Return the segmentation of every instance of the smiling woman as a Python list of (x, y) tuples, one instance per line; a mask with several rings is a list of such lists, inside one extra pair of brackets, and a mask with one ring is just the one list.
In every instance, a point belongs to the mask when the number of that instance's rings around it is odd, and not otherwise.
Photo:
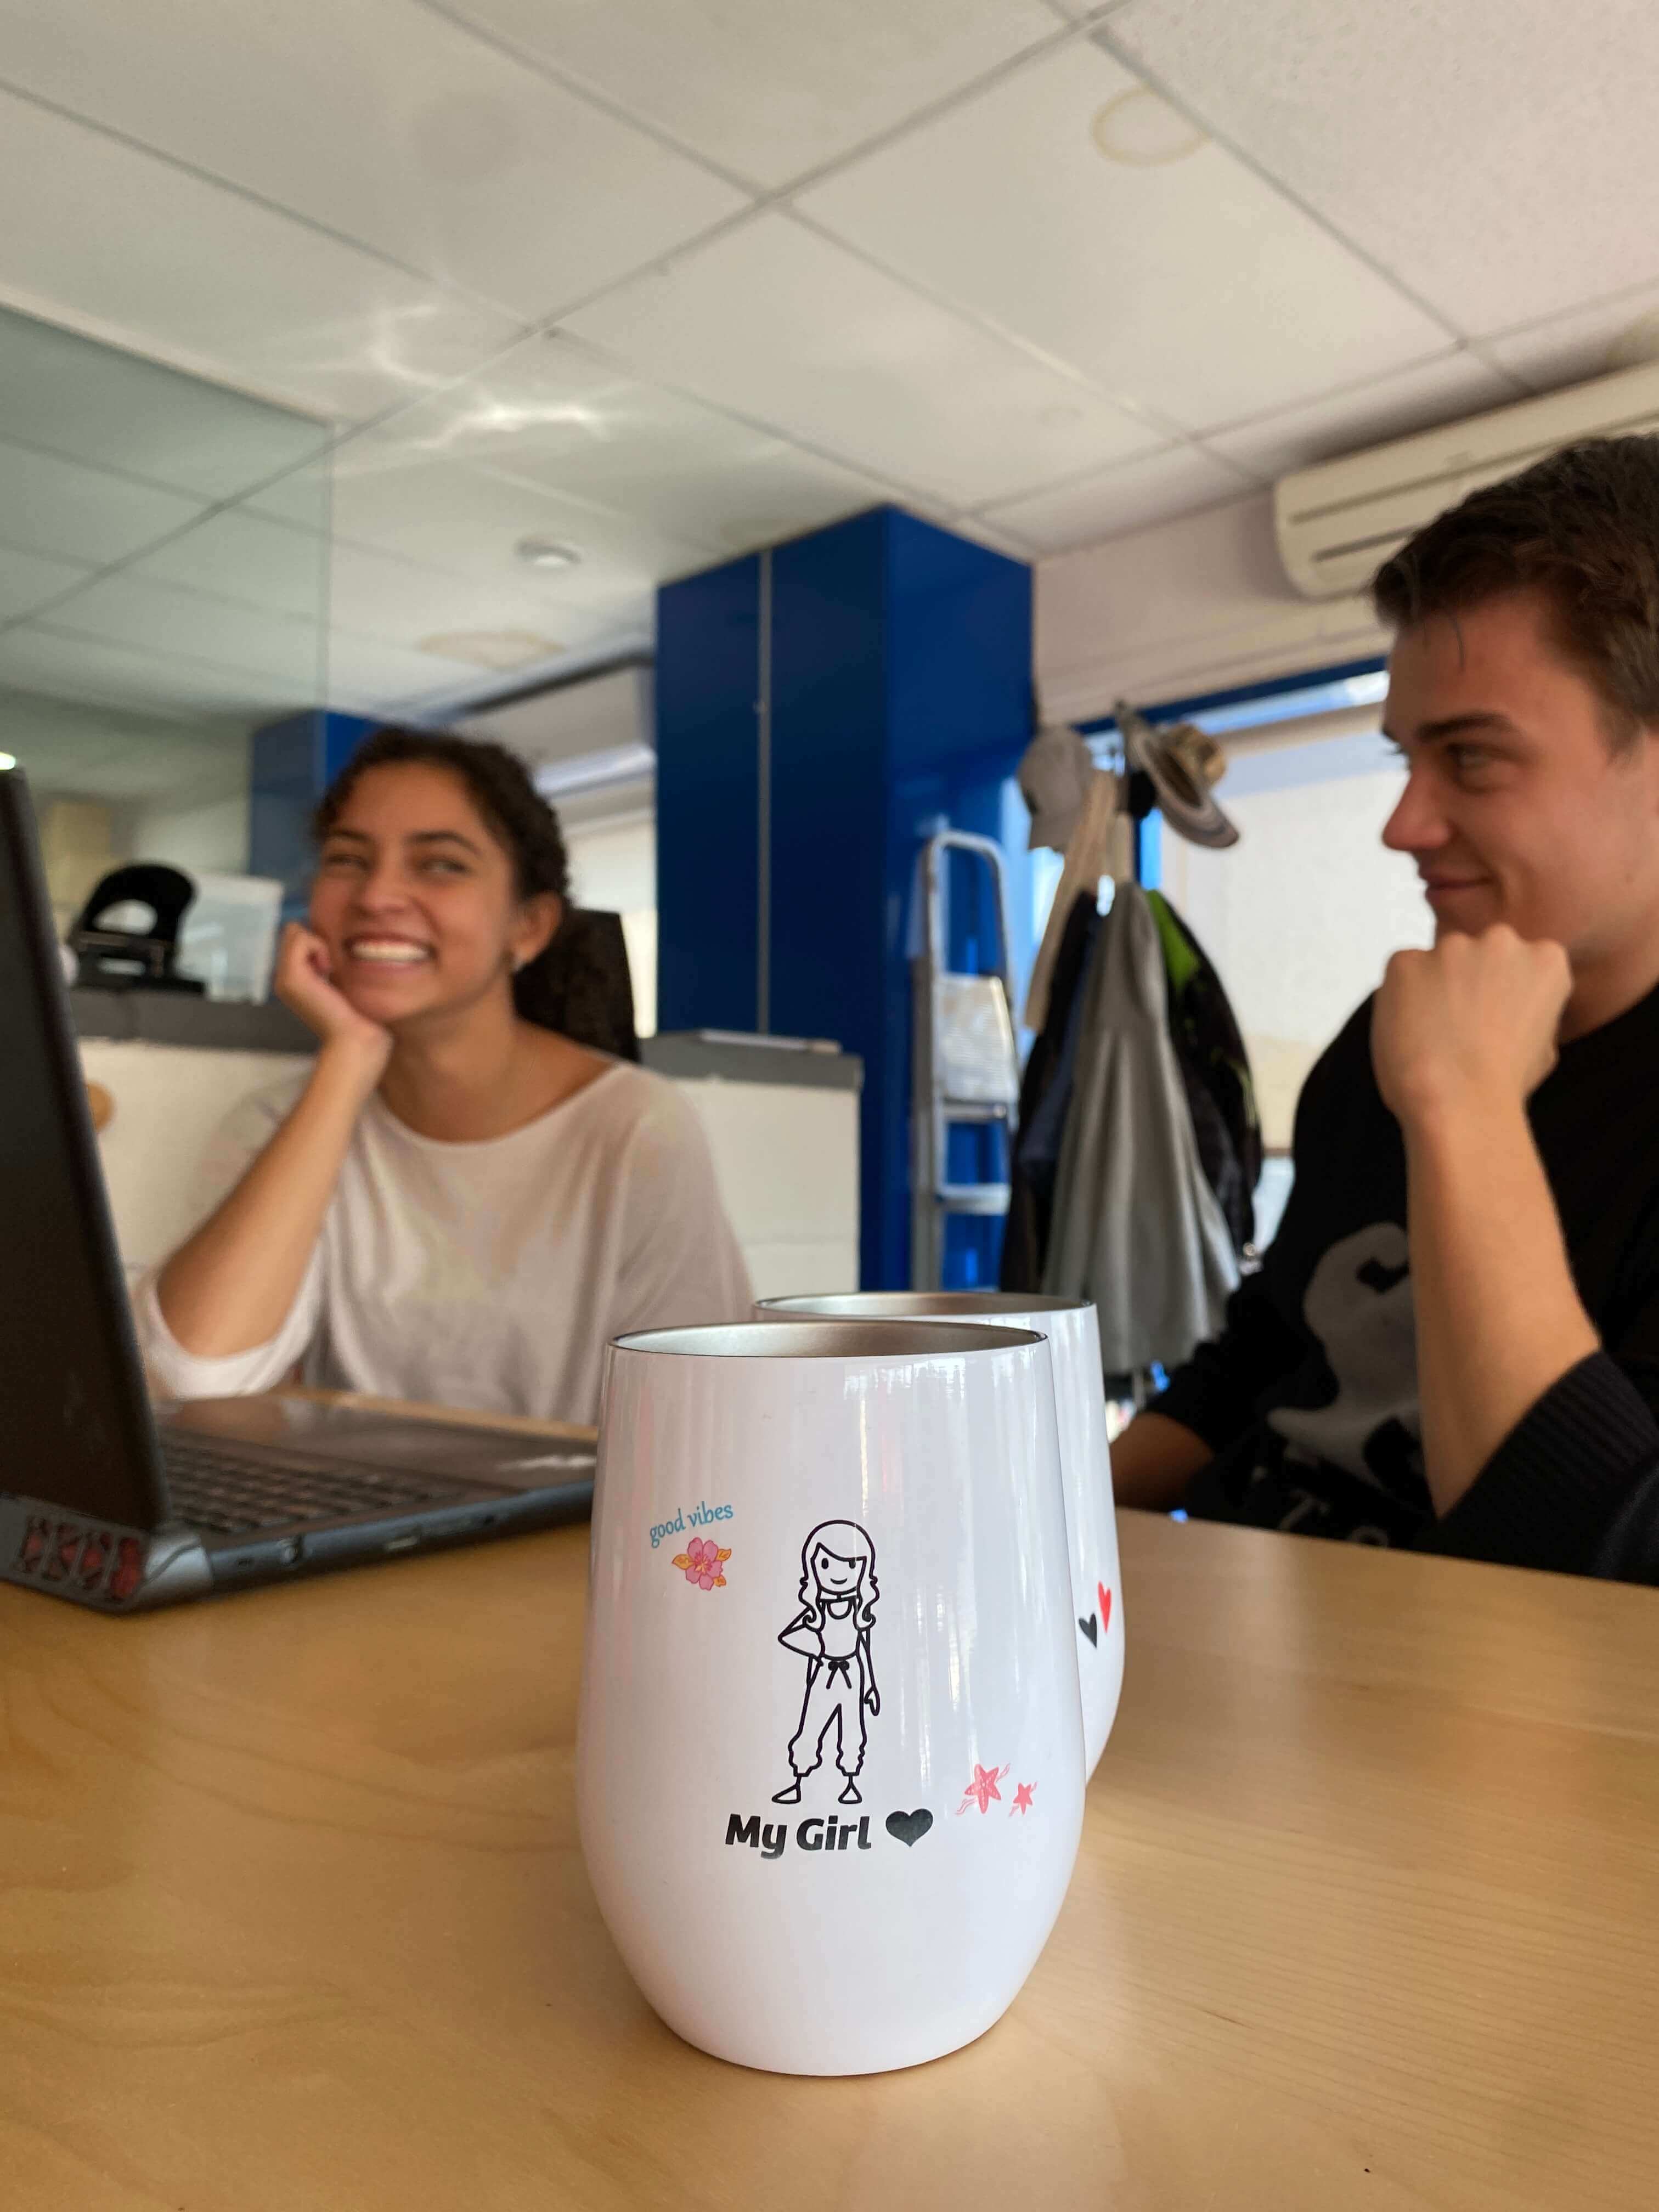
[(558, 823), (519, 763), (502, 749), (425, 732), (388, 729), (368, 739), (326, 796), (317, 817), (319, 856), (307, 923), (289, 927), (278, 962), (277, 993), (319, 1038), (309, 1077), (237, 1109), (210, 1163), (208, 1218), (137, 1295), (141, 1336), (156, 1382), (179, 1398), (269, 1389), (299, 1364), (308, 1382), (380, 1395), (583, 1422), (596, 1416), (603, 1349), (611, 1336), (644, 1328), (741, 1318), (750, 1292), (696, 1119), (665, 1082), (574, 1042), (548, 1025), (545, 967), (567, 908), (567, 863)]

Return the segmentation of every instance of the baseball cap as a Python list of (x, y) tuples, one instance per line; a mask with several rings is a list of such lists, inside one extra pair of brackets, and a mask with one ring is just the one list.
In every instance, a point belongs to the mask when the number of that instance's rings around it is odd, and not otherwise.
[(1018, 783), (1031, 817), (1027, 848), (1049, 848), (1064, 854), (1079, 817), (1096, 764), (1085, 738), (1071, 726), (1055, 725), (1042, 727), (1026, 750), (1017, 771)]

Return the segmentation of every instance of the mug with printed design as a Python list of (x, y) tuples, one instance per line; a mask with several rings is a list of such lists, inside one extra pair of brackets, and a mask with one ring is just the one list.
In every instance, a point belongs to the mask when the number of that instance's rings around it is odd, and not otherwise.
[(1109, 1736), (1120, 1700), (1124, 1664), (1124, 1627), (1098, 1319), (1092, 1302), (1027, 1292), (935, 1291), (834, 1293), (774, 1298), (758, 1303), (756, 1312), (769, 1316), (885, 1320), (933, 1319), (1033, 1330), (1048, 1337), (1051, 1352), (1068, 1528), (1088, 1774), (1093, 1774)]
[(1085, 1776), (1073, 1605), (1048, 1344), (1035, 1332), (933, 1323), (774, 1322), (652, 1332), (619, 1340), (607, 1356), (578, 1744), (581, 1844), (604, 1919), (644, 1995), (677, 2033), (719, 2057), (768, 2070), (823, 2075), (884, 2070), (938, 2057), (982, 2034), (1012, 2003), (1048, 1940), (1079, 1845)]

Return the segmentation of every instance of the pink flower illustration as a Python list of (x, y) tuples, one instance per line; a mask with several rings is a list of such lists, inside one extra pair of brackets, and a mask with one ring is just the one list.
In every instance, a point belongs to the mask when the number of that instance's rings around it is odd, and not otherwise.
[(705, 1590), (726, 1585), (723, 1565), (732, 1556), (731, 1549), (720, 1549), (710, 1540), (695, 1536), (690, 1541), (686, 1553), (674, 1556), (672, 1565), (684, 1573), (687, 1581)]

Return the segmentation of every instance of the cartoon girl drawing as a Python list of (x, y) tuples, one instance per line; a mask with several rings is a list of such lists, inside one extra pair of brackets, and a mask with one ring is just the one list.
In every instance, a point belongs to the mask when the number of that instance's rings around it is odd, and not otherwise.
[(793, 1784), (774, 1795), (774, 1803), (799, 1803), (803, 1779), (822, 1763), (825, 1740), (833, 1726), (836, 1732), (835, 1762), (845, 1781), (838, 1802), (853, 1805), (862, 1802), (856, 1783), (866, 1747), (866, 1715), (878, 1716), (880, 1705), (871, 1654), (871, 1631), (878, 1595), (872, 1540), (863, 1528), (849, 1521), (829, 1521), (813, 1528), (803, 1547), (799, 1595), (803, 1608), (778, 1636), (781, 1645), (806, 1658), (805, 1687), (799, 1726), (787, 1749)]

